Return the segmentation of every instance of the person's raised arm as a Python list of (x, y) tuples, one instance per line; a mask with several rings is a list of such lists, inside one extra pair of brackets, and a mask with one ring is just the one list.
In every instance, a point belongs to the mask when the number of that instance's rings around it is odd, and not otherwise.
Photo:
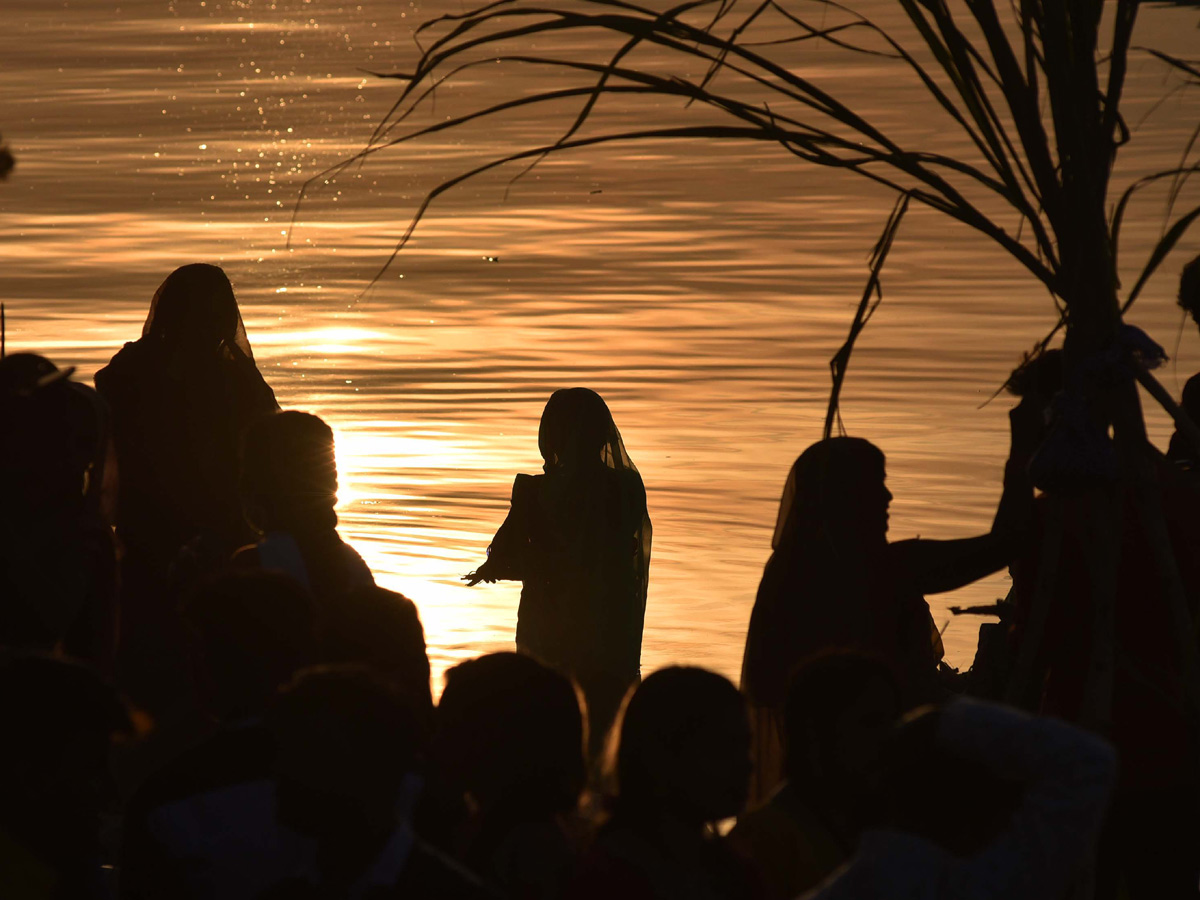
[(1041, 410), (1035, 401), (1025, 398), (1010, 411), (1010, 453), (1005, 466), (1003, 490), (991, 530), (976, 537), (952, 540), (915, 539), (895, 542), (890, 546), (901, 570), (907, 574), (917, 590), (924, 594), (954, 590), (999, 570), (1019, 554), (1022, 540), (1030, 533), (1033, 517), (1033, 490), (1028, 473), (1029, 461), (1038, 443), (1042, 428)]

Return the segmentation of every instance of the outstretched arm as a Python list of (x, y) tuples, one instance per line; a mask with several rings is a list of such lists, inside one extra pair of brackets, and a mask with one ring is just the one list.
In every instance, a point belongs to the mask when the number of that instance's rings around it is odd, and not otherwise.
[(484, 582), (493, 583), (498, 580), (523, 580), (525, 576), (526, 562), (529, 539), (527, 523), (528, 517), (527, 503), (532, 499), (528, 494), (532, 487), (532, 480), (519, 474), (514, 482), (509, 513), (488, 547), (488, 558), (480, 567), (463, 577), (469, 586)]
[(1030, 532), (1033, 515), (1033, 490), (1028, 474), (1028, 465), (1041, 430), (1041, 412), (1033, 400), (1022, 400), (1009, 412), (1011, 441), (1009, 457), (1005, 467), (1003, 491), (991, 531), (977, 537), (952, 540), (927, 540), (917, 539), (895, 542), (891, 546), (901, 568), (912, 579), (917, 590), (924, 594), (950, 591), (997, 571), (1009, 563), (1018, 553), (1023, 539)]

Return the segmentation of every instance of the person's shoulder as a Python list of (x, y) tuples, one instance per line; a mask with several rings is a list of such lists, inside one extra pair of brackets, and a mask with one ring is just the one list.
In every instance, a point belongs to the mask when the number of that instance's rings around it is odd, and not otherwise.
[(151, 355), (149, 348), (143, 340), (127, 342), (110, 360), (108, 364), (97, 371), (93, 379), (97, 390), (102, 394), (107, 390), (117, 385), (126, 378), (136, 374), (144, 366)]
[(338, 536), (344, 562), (346, 566), (347, 581), (351, 590), (374, 587), (375, 583), (373, 575), (369, 567), (361, 555), (349, 544), (342, 539)]

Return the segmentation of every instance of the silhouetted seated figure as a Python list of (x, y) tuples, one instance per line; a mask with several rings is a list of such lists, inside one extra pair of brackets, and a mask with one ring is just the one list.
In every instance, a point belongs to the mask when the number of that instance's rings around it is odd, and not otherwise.
[(337, 474), (332, 430), (317, 416), (296, 411), (285, 411), (258, 419), (247, 429), (243, 443), (241, 484), (248, 519), (263, 535), (256, 545), (241, 549), (234, 558), (234, 565), (284, 572), (311, 591), (318, 604), (318, 621), (324, 608), (353, 590), (374, 586), (371, 572), (358, 554), (341, 539), (336, 529)]
[(414, 835), (409, 819), (419, 786), (415, 747), (421, 727), (407, 699), (387, 681), (360, 667), (325, 667), (304, 672), (280, 697), (268, 718), (278, 743), (278, 816), (282, 829), (306, 843), (307, 856), (291, 875), (260, 895), (263, 900), (426, 898), (433, 900), (473, 900), (493, 896), (471, 875)]
[(219, 724), (214, 733), (164, 766), (139, 789), (127, 808), (120, 880), (122, 898), (210, 898), (222, 900), (253, 897), (289, 873), (306, 858), (304, 845), (281, 834), (275, 823), (275, 741), (261, 719), (278, 688), (315, 658), (311, 598), (292, 579), (278, 573), (240, 572), (223, 575), (201, 585), (187, 603), (183, 615), (196, 636), (199, 675), (210, 712)]
[(940, 695), (936, 674), (944, 650), (923, 595), (953, 590), (1000, 569), (1018, 553), (1031, 516), (1032, 490), (1028, 479), (1027, 463), (1041, 411), (1018, 405), (1010, 414), (1013, 442), (1004, 477), (1004, 490), (991, 532), (975, 538), (942, 541), (918, 539), (887, 542), (889, 493), (885, 483), (884, 454), (865, 439), (845, 437), (830, 438), (812, 445), (797, 459), (788, 477), (772, 542), (773, 552), (765, 568), (751, 616), (743, 662), (742, 688), (749, 700), (754, 741), (755, 774), (751, 790), (751, 805), (763, 801), (780, 779), (782, 714), (789, 676), (799, 661), (830, 648), (859, 650), (882, 659), (893, 667), (906, 709)]
[(430, 681), (430, 669), (423, 628), (416, 605), (404, 595), (376, 586), (358, 588), (345, 595), (336, 603), (321, 607), (318, 623), (319, 656), (322, 664), (361, 664), (385, 677), (410, 698), (428, 728), (432, 727), (433, 705)]
[(833, 651), (802, 664), (794, 676), (785, 708), (785, 780), (764, 805), (741, 816), (729, 837), (734, 847), (755, 863), (772, 900), (792, 900), (820, 883), (849, 858), (863, 828), (874, 819), (873, 803), (881, 786), (884, 750), (900, 712), (899, 695), (890, 668), (882, 661), (858, 654)]
[(105, 855), (101, 839), (102, 817), (115, 814), (115, 795), (107, 765), (111, 739), (131, 732), (129, 716), (113, 690), (84, 666), (33, 656), (0, 660), (0, 711), (5, 727), (0, 744), (0, 894), (7, 898), (46, 898), (56, 900), (105, 900), (112, 896), (109, 874), (101, 867), (113, 861)]
[(747, 900), (763, 895), (752, 869), (713, 831), (713, 825), (742, 811), (750, 769), (749, 735), (743, 698), (726, 678), (699, 668), (671, 667), (654, 672), (630, 694), (618, 723), (615, 762), (617, 789), (613, 812), (583, 862), (568, 896), (582, 900), (652, 900), (680, 898)]
[(580, 831), (577, 806), (585, 778), (584, 724), (575, 689), (568, 678), (527, 656), (514, 653), (495, 653), (462, 663), (450, 669), (436, 715), (437, 731), (430, 757), (434, 774), (446, 788), (465, 798), (470, 813), (459, 825), (452, 839), (457, 856), (503, 895), (518, 900), (551, 900), (560, 896), (573, 870)]
[(467, 578), (468, 582), (518, 580), (523, 582), (516, 634), (517, 648), (574, 677), (586, 695), (593, 754), (599, 748), (627, 687), (638, 679), (650, 557), (651, 531), (643, 483), (623, 444), (608, 408), (599, 394), (584, 388), (556, 390), (546, 405), (539, 428), (538, 445), (545, 464), (542, 476), (517, 475), (513, 486), (511, 511), (491, 543), (488, 560)]
[(0, 359), (0, 418), (5, 436), (0, 448), (0, 646), (48, 652), (60, 650), (110, 673), (115, 650), (117, 593), (116, 554), (110, 519), (115, 468), (109, 449), (108, 418), (104, 404), (94, 390), (70, 380), (72, 369), (60, 370), (40, 355), (17, 353)]
[(812, 900), (859, 898), (1010, 900), (1057, 900), (1088, 862), (1107, 803), (1115, 769), (1115, 755), (1103, 740), (1058, 721), (1031, 717), (1002, 707), (960, 699), (940, 709), (923, 711), (903, 727), (891, 752), (883, 827), (865, 832), (851, 861), (823, 887), (806, 896)]
[(123, 548), (121, 636), (117, 681), (135, 702), (157, 715), (166, 714), (187, 691), (186, 673), (179, 665), (185, 640), (167, 584), (168, 569), (183, 546), (200, 537), (214, 557), (225, 558), (249, 538), (237, 492), (238, 451), (241, 432), (253, 418), (278, 408), (273, 393), (256, 368), (231, 285), (220, 267), (195, 263), (174, 270), (155, 293), (140, 340), (125, 345), (95, 377), (96, 387), (111, 408), (114, 439), (120, 472), (117, 533)]

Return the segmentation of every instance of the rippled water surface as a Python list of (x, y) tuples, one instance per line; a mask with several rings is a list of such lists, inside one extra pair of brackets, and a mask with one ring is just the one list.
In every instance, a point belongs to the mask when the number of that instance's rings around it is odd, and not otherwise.
[[(605, 395), (646, 482), (655, 532), (643, 667), (689, 661), (737, 677), (744, 634), (788, 465), (820, 433), (828, 388), (828, 360), (840, 344), (863, 286), (867, 257), (893, 201), (883, 190), (805, 165), (778, 148), (651, 141), (560, 155), (510, 186), (515, 169), (479, 179), (443, 197), (381, 281), (367, 291), (424, 192), (472, 163), (558, 137), (573, 107), (533, 110), (393, 149), (312, 195), (287, 233), (301, 182), (362, 147), (397, 94), (397, 83), (366, 74), (411, 66), (413, 24), (465, 8), (456, 2), (265, 0), (4, 0), (0, 44), (0, 128), (18, 153), (19, 166), (0, 188), (0, 290), (8, 307), (9, 349), (37, 349), (89, 376), (139, 330), (151, 296), (166, 272), (188, 261), (220, 262), (235, 283), (259, 364), (284, 406), (318, 412), (338, 431), (342, 533), (363, 553), (381, 581), (418, 601), (436, 672), (460, 658), (512, 645), (518, 585), (463, 586), (505, 513), (513, 474), (538, 470), (536, 424), (546, 397), (558, 386), (587, 385)], [(842, 401), (847, 428), (878, 443), (888, 455), (893, 537), (970, 535), (989, 526), (1006, 450), (1006, 401), (983, 405), (1020, 355), (1053, 323), (1053, 305), (1036, 283), (984, 240), (926, 210), (910, 213), (889, 261), (885, 302), (859, 341)], [(967, 152), (914, 88), (875, 60), (785, 44), (776, 57), (817, 77), (899, 136)], [(1175, 92), (1160, 63), (1140, 55), (1132, 60), (1127, 115), (1138, 130), (1117, 182), (1172, 165), (1200, 115), (1200, 92)], [(548, 85), (546, 72), (501, 67), (466, 77), (416, 123)], [(1179, 267), (1195, 238), (1150, 283), (1133, 318), (1174, 352), (1181, 322), (1172, 301)], [(953, 663), (969, 664), (977, 621), (951, 620), (947, 605), (989, 601), (1008, 589), (1000, 574), (954, 594), (930, 598)], [(1197, 10), (1144, 7), (1136, 41), (1187, 55), (1200, 43)], [(1125, 278), (1132, 279), (1161, 229), (1164, 194), (1147, 193), (1122, 242)], [(704, 118), (676, 103), (601, 104), (598, 125), (623, 128)], [(1164, 378), (1174, 390), (1200, 365), (1200, 345), (1189, 327)], [(885, 22), (898, 21), (891, 3), (861, 4)], [(604, 48), (592, 35), (567, 47), (584, 56)], [(1151, 433), (1161, 444), (1169, 428), (1156, 413)], [(670, 60), (649, 53), (644, 64), (665, 67)]]

